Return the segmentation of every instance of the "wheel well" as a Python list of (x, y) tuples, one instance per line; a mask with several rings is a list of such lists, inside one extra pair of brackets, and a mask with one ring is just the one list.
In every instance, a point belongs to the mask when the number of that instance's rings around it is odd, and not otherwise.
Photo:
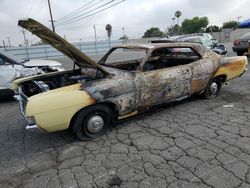
[(226, 81), (227, 77), (226, 75), (221, 75), (217, 76), (213, 79), (221, 81), (221, 83), (224, 83)]
[(79, 113), (83, 110), (91, 106), (94, 106), (100, 104), (106, 105), (113, 111), (114, 115), (114, 117), (117, 117), (118, 113), (118, 110), (116, 104), (115, 104), (111, 102), (98, 102), (100, 103), (96, 103), (92, 105), (88, 106), (85, 107), (76, 112), (71, 119), (69, 126), (69, 128), (70, 130), (72, 126), (74, 122), (74, 121)]

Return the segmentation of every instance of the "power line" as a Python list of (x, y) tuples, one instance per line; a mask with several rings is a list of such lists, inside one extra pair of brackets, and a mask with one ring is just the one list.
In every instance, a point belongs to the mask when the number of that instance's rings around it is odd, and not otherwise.
[(84, 13), (77, 16), (75, 16), (64, 21), (61, 21), (63, 22), (58, 25), (63, 24), (76, 20), (74, 19), (77, 19), (87, 14), (92, 12), (105, 6), (115, 1), (116, 0), (110, 0), (112, 1), (108, 1), (108, 2), (103, 4), (99, 6)]
[[(80, 11), (84, 8), (88, 6), (95, 1), (97, 0), (91, 0), (91, 1), (87, 3), (81, 7), (64, 16), (60, 18), (57, 20), (55, 21), (60, 22), (64, 20), (69, 18), (67, 17), (70, 17), (78, 14), (79, 12)], [(85, 8), (84, 10), (86, 10)]]
[[(143, 30), (153, 27), (157, 27), (162, 28), (166, 25), (112, 25), (112, 30), (119, 30), (124, 27), (127, 29), (132, 30)], [(86, 28), (91, 27), (94, 25), (86, 24), (88, 25), (84, 24), (81, 24), (79, 25), (80, 24), (71, 26), (66, 25), (58, 26), (61, 28), (57, 30), (63, 31), (66, 30), (70, 30), (83, 27)], [(97, 29), (99, 28), (103, 28), (106, 26), (103, 24), (104, 25), (100, 24), (95, 24), (95, 26)]]
[[(65, 25), (71, 23), (73, 23), (83, 19), (94, 15), (106, 10), (115, 6), (125, 1), (126, 0), (122, 0), (114, 4), (100, 10), (89, 15), (85, 16), (84, 15), (88, 14), (89, 12), (90, 14), (90, 11), (80, 16), (79, 16), (73, 20), (72, 21), (68, 21), (62, 24)], [(96, 8), (96, 9), (91, 11), (91, 12), (97, 10), (98, 9), (100, 8)], [(113, 0), (108, 3), (110, 3), (114, 1), (115, 0)], [(108, 4), (106, 2), (106, 5), (102, 5), (105, 6)], [(84, 16), (85, 17), (80, 17), (83, 16)]]
[(37, 11), (36, 15), (38, 18), (41, 14), (42, 13), (43, 13), (45, 7), (48, 7), (44, 4), (46, 4), (46, 0), (43, 0), (39, 2), (43, 2), (39, 4), (39, 11)]
[(29, 6), (28, 11), (26, 13), (26, 17), (29, 17), (35, 15), (33, 13), (35, 12), (36, 15), (39, 11), (40, 12), (41, 3), (44, 1), (47, 1), (45, 0), (36, 1), (35, 3), (35, 0), (31, 0), (33, 1), (29, 4), (32, 6)]

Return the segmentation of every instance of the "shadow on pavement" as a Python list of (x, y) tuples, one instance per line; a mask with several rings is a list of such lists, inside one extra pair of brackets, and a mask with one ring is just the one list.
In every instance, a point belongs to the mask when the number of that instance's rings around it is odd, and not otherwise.
[(14, 100), (13, 96), (11, 95), (12, 96), (6, 95), (4, 96), (0, 96), (0, 105), (2, 103), (9, 102), (13, 102)]

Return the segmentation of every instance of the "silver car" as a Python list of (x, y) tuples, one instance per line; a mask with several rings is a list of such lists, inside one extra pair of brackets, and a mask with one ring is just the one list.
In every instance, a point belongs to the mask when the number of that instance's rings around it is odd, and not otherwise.
[(248, 52), (248, 49), (250, 41), (250, 32), (247, 33), (238, 39), (234, 40), (232, 50), (233, 48), (233, 51), (237, 53), (238, 56), (244, 55), (245, 52)]
[(13, 55), (2, 50), (0, 50), (0, 100), (2, 96), (10, 96), (15, 94), (12, 90), (12, 83), (15, 79), (32, 75), (40, 74), (45, 72), (49, 72), (60, 71), (64, 70), (61, 63), (51, 60), (41, 60), (37, 59), (26, 61), (25, 61), (14, 56)]

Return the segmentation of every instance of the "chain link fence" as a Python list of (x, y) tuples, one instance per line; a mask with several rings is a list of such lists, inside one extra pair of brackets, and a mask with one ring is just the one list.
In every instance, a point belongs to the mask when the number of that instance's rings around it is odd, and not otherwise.
[[(49, 59), (54, 58), (63, 57), (64, 55), (56, 49), (49, 45), (39, 45), (35, 46), (30, 46), (10, 47), (5, 47), (4, 50), (20, 58), (25, 60), (34, 59)], [(123, 40), (113, 40), (109, 43), (108, 39), (103, 41), (93, 42), (82, 42), (72, 43), (72, 44), (83, 52), (88, 55), (98, 54), (102, 54), (107, 52), (110, 48), (110, 47), (118, 45), (123, 44)]]

